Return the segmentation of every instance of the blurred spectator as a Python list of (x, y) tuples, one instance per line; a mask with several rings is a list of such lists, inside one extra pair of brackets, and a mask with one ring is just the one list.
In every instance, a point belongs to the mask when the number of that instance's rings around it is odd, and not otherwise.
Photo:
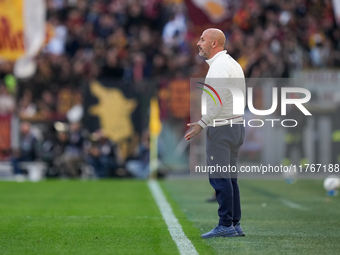
[(66, 26), (62, 24), (58, 17), (54, 16), (50, 18), (50, 24), (53, 25), (54, 29), (54, 36), (50, 41), (46, 47), (47, 52), (57, 55), (61, 55), (64, 54), (65, 48), (66, 38), (67, 34), (67, 30)]
[(182, 10), (176, 8), (176, 13), (175, 13), (171, 15), (169, 20), (165, 25), (163, 29), (163, 33), (162, 35), (164, 43), (169, 47), (178, 46), (180, 46), (184, 41), (186, 34), (187, 30), (185, 17), (183, 12), (182, 11)]
[(150, 151), (150, 136), (149, 131), (144, 131), (139, 148), (138, 149), (138, 158), (136, 159), (129, 160), (126, 164), (126, 168), (129, 173), (138, 178), (144, 179), (148, 177), (150, 169), (149, 165)]
[(90, 145), (88, 151), (88, 163), (92, 166), (95, 171), (96, 176), (100, 178), (107, 177), (115, 175), (115, 171), (118, 166), (118, 153), (116, 145), (113, 144), (100, 130), (92, 134), (90, 141)]
[(43, 92), (40, 100), (38, 101), (37, 105), (39, 110), (39, 114), (41, 115), (43, 119), (51, 119), (53, 118), (55, 113), (56, 113), (56, 104), (55, 99), (52, 93), (51, 92), (46, 90), (46, 91)]
[[(81, 168), (81, 164), (84, 163), (84, 148), (86, 136), (86, 131), (82, 129), (81, 124), (79, 123), (71, 123), (69, 129), (67, 146), (64, 149), (62, 154), (55, 160), (55, 164), (58, 168), (61, 176), (66, 177), (73, 177), (71, 178), (78, 177), (80, 174)], [(62, 131), (62, 133), (58, 134), (59, 141), (63, 145), (65, 145), (66, 139), (65, 135)]]
[(317, 33), (313, 35), (310, 48), (311, 48), (310, 53), (311, 62), (313, 66), (318, 67), (325, 67), (329, 59), (330, 49), (330, 45), (326, 43), (326, 42), (325, 38), (319, 33)]
[(108, 50), (105, 61), (105, 63), (102, 69), (101, 75), (106, 78), (114, 78), (118, 79), (123, 77), (123, 73), (124, 71), (122, 67), (119, 63), (118, 58), (118, 54), (117, 50), (113, 49), (109, 49), (111, 50)]
[(33, 118), (37, 112), (37, 108), (33, 101), (32, 94), (31, 90), (25, 89), (22, 97), (19, 101), (19, 105), (18, 112), (20, 118), (24, 120), (27, 120)]
[(13, 113), (15, 108), (15, 102), (14, 97), (9, 94), (7, 89), (5, 85), (0, 82), (0, 115), (4, 115), (3, 116)]
[(61, 156), (65, 153), (66, 146), (68, 145), (68, 126), (66, 123), (56, 122), (53, 128), (51, 129), (45, 134), (44, 141), (42, 142), (40, 156), (43, 161), (47, 163), (48, 168), (46, 173), (47, 177), (55, 177), (60, 175), (62, 171), (59, 169), (60, 165), (58, 165), (59, 160)]
[(14, 171), (14, 174), (22, 174), (23, 172), (19, 165), (20, 162), (30, 161), (34, 161), (35, 160), (37, 156), (38, 146), (38, 142), (36, 138), (31, 131), (31, 124), (25, 121), (20, 124), (20, 142), (19, 149), (13, 151), (13, 155), (11, 161), (12, 166)]

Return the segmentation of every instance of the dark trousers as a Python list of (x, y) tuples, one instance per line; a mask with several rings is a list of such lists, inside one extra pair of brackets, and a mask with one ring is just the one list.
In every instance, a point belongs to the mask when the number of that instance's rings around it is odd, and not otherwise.
[(238, 156), (239, 147), (243, 144), (245, 134), (245, 130), (243, 124), (234, 124), (232, 127), (228, 125), (216, 127), (208, 127), (206, 135), (207, 143), (206, 142), (207, 166), (213, 167), (221, 169), (224, 167), (225, 170), (230, 169), (233, 165), (236, 172), (229, 171), (219, 172), (214, 172), (213, 174), (209, 174), (209, 181), (211, 185), (215, 190), (217, 200), (219, 204), (218, 212), (220, 225), (229, 226), (233, 223), (236, 224), (241, 218), (240, 194), (237, 179), (237, 173), (236, 164)]
[(19, 167), (19, 163), (29, 161), (33, 161), (34, 159), (33, 157), (25, 155), (25, 156), (16, 157), (12, 157), (11, 160), (11, 164), (13, 168), (14, 174), (22, 174), (23, 172), (21, 168)]
[(97, 176), (97, 177), (104, 178), (102, 177), (107, 177), (111, 174), (109, 173), (116, 168), (116, 165), (113, 159), (109, 156), (102, 156), (96, 157), (90, 156), (88, 160), (88, 162), (94, 169)]

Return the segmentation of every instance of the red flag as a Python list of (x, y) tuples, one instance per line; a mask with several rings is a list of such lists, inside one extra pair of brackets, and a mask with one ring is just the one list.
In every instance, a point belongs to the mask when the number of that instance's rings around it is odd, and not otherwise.
[(232, 17), (237, 7), (237, 1), (233, 0), (185, 0), (189, 16), (190, 19), (195, 26), (197, 31), (197, 33), (201, 33), (204, 29), (212, 27), (217, 28), (224, 30), (230, 26)]

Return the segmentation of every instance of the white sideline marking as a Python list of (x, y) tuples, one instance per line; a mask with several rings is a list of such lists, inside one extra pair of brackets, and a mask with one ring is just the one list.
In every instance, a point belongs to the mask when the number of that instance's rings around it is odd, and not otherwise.
[(166, 224), (171, 235), (178, 248), (181, 255), (187, 254), (190, 255), (199, 255), (195, 248), (191, 242), (184, 233), (181, 226), (178, 221), (178, 220), (173, 213), (172, 209), (160, 187), (158, 182), (154, 180), (149, 180), (148, 183), (149, 188), (157, 204)]
[(302, 210), (304, 211), (308, 211), (308, 208), (305, 207), (299, 204), (298, 204), (286, 199), (281, 199), (280, 201), (285, 205), (291, 208), (296, 209)]

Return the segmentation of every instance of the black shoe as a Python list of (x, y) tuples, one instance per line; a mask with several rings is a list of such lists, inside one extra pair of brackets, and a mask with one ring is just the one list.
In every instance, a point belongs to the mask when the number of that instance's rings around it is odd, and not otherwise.
[(238, 222), (234, 227), (234, 228), (238, 234), (238, 236), (245, 236), (244, 232), (240, 224), (240, 222)]
[(238, 235), (235, 229), (232, 224), (230, 227), (228, 227), (220, 225), (218, 225), (218, 226), (209, 232), (206, 233), (201, 236), (204, 240), (205, 239), (216, 237), (233, 237), (238, 236)]

